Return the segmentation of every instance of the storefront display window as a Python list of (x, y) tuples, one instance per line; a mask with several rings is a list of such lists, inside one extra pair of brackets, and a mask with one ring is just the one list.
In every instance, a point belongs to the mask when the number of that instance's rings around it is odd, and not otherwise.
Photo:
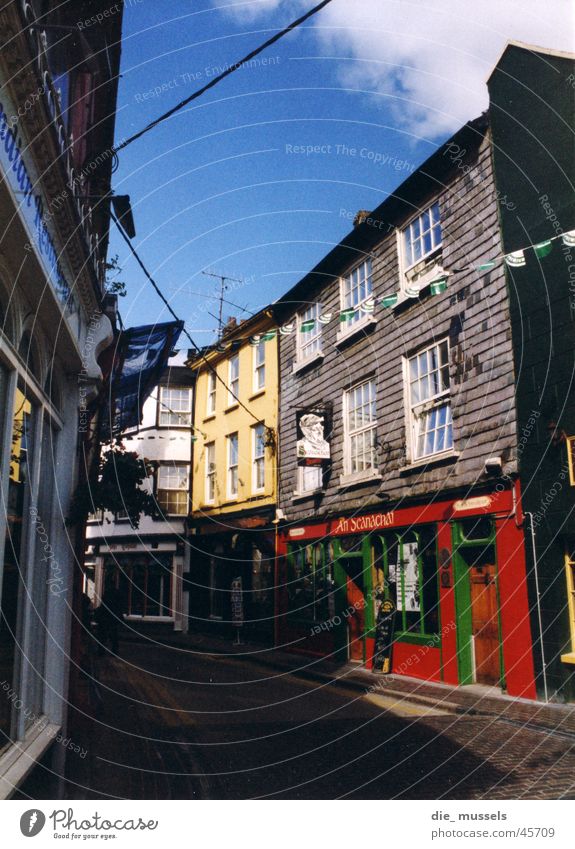
[(296, 618), (317, 622), (329, 619), (334, 614), (333, 593), (333, 571), (331, 559), (327, 555), (327, 543), (315, 542), (307, 545), (293, 546), (288, 550), (288, 579), (287, 583), (288, 599), (288, 610)]

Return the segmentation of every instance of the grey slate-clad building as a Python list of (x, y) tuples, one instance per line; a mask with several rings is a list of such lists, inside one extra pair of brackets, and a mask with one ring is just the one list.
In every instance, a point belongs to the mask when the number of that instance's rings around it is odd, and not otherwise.
[[(278, 642), (295, 644), (300, 651), (349, 659), (408, 675), (460, 684), (476, 682), (499, 686), (516, 695), (535, 696), (519, 484), (517, 480), (517, 430), (512, 338), (492, 161), (492, 138), (487, 114), (465, 125), (374, 211), (360, 214), (352, 232), (275, 305), (278, 323), (295, 329), (280, 336), (280, 508), (286, 518), (278, 534)], [(394, 609), (391, 667), (389, 625), (383, 613)]]

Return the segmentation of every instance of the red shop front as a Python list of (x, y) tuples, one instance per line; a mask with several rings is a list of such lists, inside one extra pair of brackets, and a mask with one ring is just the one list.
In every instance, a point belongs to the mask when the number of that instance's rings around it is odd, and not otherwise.
[(511, 695), (536, 699), (520, 497), (516, 488), (378, 512), (343, 516), (326, 521), (287, 526), (278, 532), (277, 553), (276, 646), (344, 662), (353, 660), (372, 669), (384, 602), (393, 612), (393, 628), (389, 636), (392, 672), (426, 680), (458, 684), (480, 683), (499, 686)]

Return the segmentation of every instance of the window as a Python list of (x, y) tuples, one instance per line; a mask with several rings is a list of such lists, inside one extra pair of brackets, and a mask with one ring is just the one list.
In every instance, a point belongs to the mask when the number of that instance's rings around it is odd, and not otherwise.
[(346, 320), (345, 327), (349, 327), (358, 321), (363, 317), (359, 307), (367, 301), (372, 295), (372, 271), (371, 260), (367, 259), (353, 270), (350, 274), (342, 278), (341, 285), (341, 300), (342, 310), (356, 310)]
[(215, 458), (215, 443), (210, 443), (205, 446), (205, 461), (206, 465), (205, 472), (205, 501), (209, 504), (215, 502), (216, 469)]
[(232, 406), (238, 403), (237, 398), (239, 395), (239, 353), (229, 359), (228, 376), (228, 384), (229, 388), (228, 397), (228, 406)]
[(568, 550), (565, 557), (566, 578), (567, 584), (568, 611), (570, 631), (570, 644), (571, 652), (561, 655), (561, 661), (575, 664), (575, 549), (572, 545)]
[(298, 619), (309, 621), (324, 621), (334, 616), (334, 594), (335, 590), (332, 569), (333, 558), (328, 556), (328, 543), (323, 543), (318, 541), (307, 545), (291, 545), (288, 550), (287, 561), (288, 571), (287, 578), (288, 614)]
[(227, 436), (227, 495), (230, 499), (238, 496), (238, 432)]
[(157, 502), (163, 514), (168, 515), (188, 515), (189, 468), (187, 464), (174, 463), (167, 465), (160, 465), (158, 472), (157, 493)]
[(356, 386), (344, 394), (345, 456), (345, 474), (355, 474), (376, 469), (375, 444), (377, 427), (375, 381), (370, 380)]
[(442, 241), (440, 218), (439, 202), (437, 201), (410, 222), (403, 231), (404, 247), (404, 254), (406, 269), (411, 267), (427, 257), (441, 247)]
[(313, 304), (297, 316), (297, 337), (296, 341), (297, 351), (297, 361), (302, 362), (311, 358), (316, 354), (321, 352), (322, 344), (322, 325), (319, 321), (319, 316), (321, 313), (321, 304)]
[(254, 372), (253, 387), (255, 393), (265, 387), (265, 350), (266, 344), (265, 339), (261, 339), (255, 346), (253, 349), (253, 366)]
[[(389, 598), (396, 604), (396, 638), (432, 636), (439, 632), (439, 602), (436, 535), (433, 526), (417, 526), (417, 531), (402, 531), (373, 537), (373, 581), (375, 587), (382, 588), (385, 598)], [(376, 592), (375, 607), (379, 606), (381, 598)]]
[(321, 465), (300, 465), (298, 468), (298, 493), (302, 493), (312, 492), (322, 488), (323, 484), (323, 471)]
[(453, 446), (452, 421), (450, 395), (449, 360), (449, 347), (446, 339), (429, 347), (410, 358), (408, 363), (411, 446), (411, 459), (416, 460), (451, 450)]
[(252, 428), (253, 436), (253, 468), (252, 487), (254, 492), (263, 490), (265, 487), (265, 425), (259, 424)]
[(216, 397), (217, 377), (215, 372), (209, 371), (207, 378), (207, 399), (206, 414), (209, 416), (215, 414), (216, 406)]
[(190, 388), (174, 388), (160, 387), (159, 414), (159, 425), (165, 427), (189, 427), (191, 424), (191, 410), (192, 396)]

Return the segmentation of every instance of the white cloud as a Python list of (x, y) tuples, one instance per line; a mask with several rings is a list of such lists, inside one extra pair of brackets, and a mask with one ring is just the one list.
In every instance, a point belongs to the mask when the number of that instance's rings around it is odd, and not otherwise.
[[(486, 80), (509, 38), (559, 50), (573, 50), (575, 7), (571, 0), (479, 0), (474, 3), (463, 0), (335, 0), (312, 19), (322, 56), (339, 57), (333, 66), (341, 86), (372, 91), (383, 109), (390, 113), (395, 123), (418, 135), (432, 137), (450, 132), (467, 120), (478, 115), (487, 105)], [(247, 22), (265, 16), (268, 24), (275, 17), (278, 27), (314, 5), (314, 0), (258, 0), (226, 8), (227, 13)], [(279, 6), (283, 15), (278, 21)]]

